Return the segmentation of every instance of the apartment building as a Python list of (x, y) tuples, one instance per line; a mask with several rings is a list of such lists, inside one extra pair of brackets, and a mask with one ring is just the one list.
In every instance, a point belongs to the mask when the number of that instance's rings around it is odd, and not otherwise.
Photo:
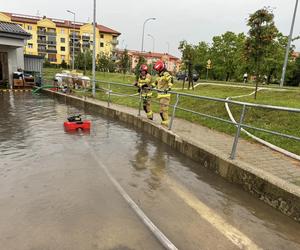
[(292, 54), (292, 60), (295, 61), (296, 61), (296, 59), (300, 57), (300, 52), (293, 51)]
[[(144, 57), (146, 61), (147, 64), (150, 65), (154, 64), (157, 60), (163, 60), (165, 63), (168, 71), (175, 73), (179, 71), (181, 63), (180, 59), (174, 56), (167, 53), (147, 52), (143, 52), (132, 50), (127, 50), (130, 60), (131, 70), (135, 70), (134, 69), (138, 63), (140, 57)], [(125, 50), (117, 50), (116, 52), (119, 56), (123, 54)]]
[[(44, 56), (46, 58), (53, 64), (61, 64), (64, 60), (67, 64), (71, 64), (72, 60), (72, 51), (74, 46), (75, 53), (93, 49), (93, 25), (89, 23), (76, 22), (54, 18), (24, 15), (4, 12), (0, 12), (0, 21), (9, 22), (18, 24), (31, 35), (31, 39), (28, 40), (24, 49), (25, 54)], [(120, 34), (119, 32), (99, 24), (96, 27), (96, 54), (104, 53), (111, 55), (114, 51), (118, 43), (117, 39)]]

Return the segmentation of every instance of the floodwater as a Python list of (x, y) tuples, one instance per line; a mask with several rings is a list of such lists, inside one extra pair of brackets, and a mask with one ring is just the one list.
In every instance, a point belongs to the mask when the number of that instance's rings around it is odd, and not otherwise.
[[(244, 192), (234, 185), (230, 184), (157, 140), (125, 125), (103, 117), (87, 113), (44, 96), (33, 96), (29, 93), (0, 93), (0, 250), (15, 250), (66, 249), (70, 250), (109, 249), (164, 249), (162, 245), (128, 204), (112, 181), (112, 177), (166, 237), (179, 249), (300, 249), (300, 225)], [(62, 125), (68, 115), (82, 113), (83, 117), (92, 120), (92, 128), (90, 133), (65, 133)]]

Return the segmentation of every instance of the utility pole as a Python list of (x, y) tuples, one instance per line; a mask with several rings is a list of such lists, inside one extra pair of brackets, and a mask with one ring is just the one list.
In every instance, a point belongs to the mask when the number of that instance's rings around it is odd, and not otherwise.
[(280, 83), (280, 87), (283, 87), (284, 85), (286, 73), (286, 69), (287, 67), (289, 54), (292, 40), (293, 32), (296, 16), (298, 5), (298, 0), (296, 0), (296, 2), (293, 17), (290, 32), (288, 40), (288, 44), (287, 44), (285, 57), (284, 62), (282, 73), (281, 81)]
[(154, 36), (153, 36), (150, 34), (147, 35), (152, 39), (152, 44), (153, 42), (152, 46), (153, 44), (152, 48), (152, 52), (156, 51), (155, 50), (155, 40)]
[(73, 14), (73, 19), (74, 17), (73, 24), (73, 35), (72, 38), (73, 36), (72, 40), (73, 38), (72, 46), (73, 44), (72, 57), (72, 70), (74, 70), (75, 56), (75, 27), (76, 29), (75, 22), (75, 14), (76, 16), (75, 12), (73, 12), (69, 10), (66, 11), (72, 14)]
[(93, 81), (92, 89), (92, 93), (93, 97), (95, 97), (96, 87), (95, 82), (95, 78), (96, 60), (96, 0), (93, 0), (94, 5), (93, 10), (93, 56), (92, 73), (92, 83)]

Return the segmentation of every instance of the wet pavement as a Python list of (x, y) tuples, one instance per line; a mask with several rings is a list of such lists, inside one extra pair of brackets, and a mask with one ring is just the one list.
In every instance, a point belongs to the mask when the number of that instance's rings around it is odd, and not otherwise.
[[(123, 124), (73, 108), (43, 96), (33, 96), (29, 93), (5, 93), (0, 96), (0, 249), (34, 250), (39, 249), (164, 249), (160, 243), (124, 199), (105, 172), (103, 166), (165, 236), (179, 249), (300, 249), (300, 225), (242, 191), (162, 143)], [(91, 119), (93, 124), (91, 132), (70, 134), (64, 132), (62, 125), (67, 115), (81, 113), (86, 118)]]

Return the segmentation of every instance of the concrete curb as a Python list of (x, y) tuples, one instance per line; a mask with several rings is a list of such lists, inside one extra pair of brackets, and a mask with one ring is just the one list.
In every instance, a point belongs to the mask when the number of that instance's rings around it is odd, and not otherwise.
[(300, 187), (285, 181), (271, 174), (256, 168), (253, 166), (237, 160), (231, 160), (226, 156), (221, 154), (215, 150), (206, 146), (204, 142), (194, 143), (185, 138), (180, 137), (172, 132), (145, 118), (141, 117), (112, 108), (103, 106), (91, 100), (85, 100), (81, 98), (67, 95), (49, 90), (42, 90), (43, 92), (52, 97), (71, 105), (84, 109), (88, 111), (106, 116), (116, 120), (124, 122), (149, 134), (159, 139), (181, 153), (199, 163), (199, 165), (209, 169), (227, 180), (240, 186), (246, 191), (300, 223)]

